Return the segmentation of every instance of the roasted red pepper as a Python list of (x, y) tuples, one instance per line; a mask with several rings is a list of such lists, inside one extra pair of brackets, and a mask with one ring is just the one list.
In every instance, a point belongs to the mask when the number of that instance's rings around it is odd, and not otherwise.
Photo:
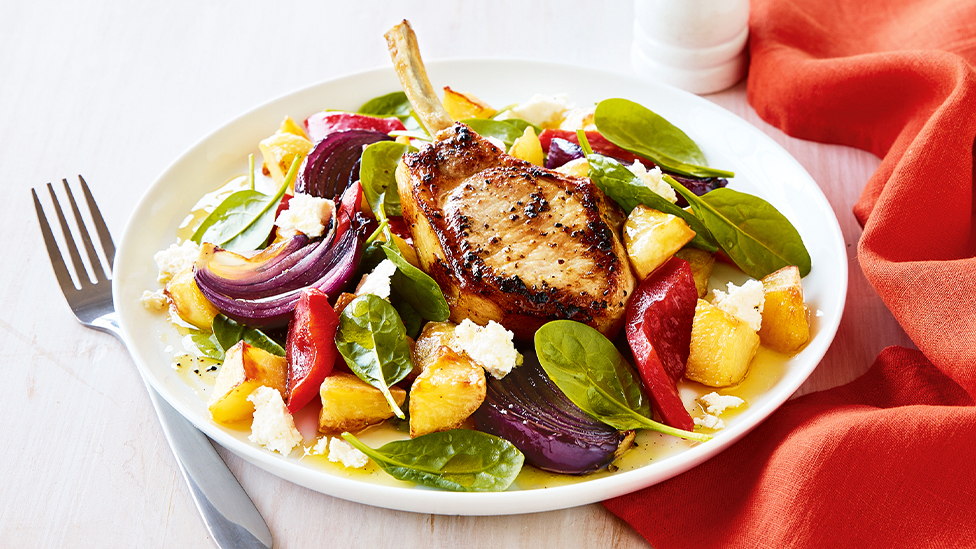
[(355, 113), (341, 112), (319, 112), (310, 116), (304, 121), (310, 140), (314, 143), (318, 142), (330, 133), (347, 130), (375, 130), (387, 133), (397, 130), (407, 130), (397, 117), (382, 118)]
[(286, 344), (287, 376), (285, 401), (290, 412), (295, 413), (317, 396), (323, 380), (332, 372), (338, 353), (335, 340), (339, 319), (329, 302), (326, 294), (314, 287), (303, 290), (295, 309), (289, 327)]
[(694, 422), (682, 403), (676, 387), (677, 381), (683, 376), (690, 350), (691, 331), (698, 297), (693, 275), (687, 261), (673, 257), (641, 282), (627, 308), (626, 317), (626, 336), (637, 363), (639, 374), (656, 410), (665, 424), (677, 428), (690, 431), (694, 429)]

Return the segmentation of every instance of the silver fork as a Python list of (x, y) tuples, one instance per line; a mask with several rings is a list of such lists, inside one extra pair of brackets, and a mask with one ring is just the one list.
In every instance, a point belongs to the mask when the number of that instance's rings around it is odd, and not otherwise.
[[(152, 402), (181, 472), (207, 528), (218, 547), (222, 549), (239, 548), (271, 548), (273, 540), (269, 528), (237, 480), (224, 463), (207, 437), (169, 405), (144, 379)], [(65, 245), (81, 289), (73, 282), (69, 269), (60, 251), (35, 190), (32, 194), (42, 233), (56, 277), (70, 308), (80, 322), (88, 327), (112, 334), (125, 344), (117, 322), (112, 296), (110, 275), (103, 269), (68, 182), (64, 179), (64, 188), (96, 281), (91, 283), (52, 184), (47, 184), (54, 210), (64, 236)], [(84, 179), (79, 175), (81, 186), (102, 250), (109, 265), (114, 262), (115, 248), (106, 225)]]

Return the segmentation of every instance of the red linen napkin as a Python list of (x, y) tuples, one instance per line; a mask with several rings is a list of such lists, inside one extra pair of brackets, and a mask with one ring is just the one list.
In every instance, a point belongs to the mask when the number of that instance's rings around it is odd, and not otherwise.
[(976, 2), (970, 0), (752, 0), (748, 99), (761, 117), (795, 137), (862, 148), (884, 158), (881, 165), (864, 189), (854, 213), (865, 228), (857, 252), (866, 276), (920, 351), (890, 347), (881, 353), (867, 374), (850, 384), (790, 401), (747, 437), (711, 461), (672, 480), (605, 503), (607, 508), (634, 526), (657, 549), (677, 547), (953, 547), (976, 547), (976, 228), (974, 224), (974, 140), (976, 128)]

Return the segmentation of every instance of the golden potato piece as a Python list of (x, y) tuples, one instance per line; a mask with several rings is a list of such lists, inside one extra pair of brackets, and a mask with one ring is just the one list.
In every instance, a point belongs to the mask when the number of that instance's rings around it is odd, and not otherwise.
[(715, 255), (700, 249), (687, 247), (680, 250), (674, 254), (675, 256), (688, 261), (694, 277), (695, 283), (699, 298), (703, 298), (707, 295), (708, 284), (715, 262)]
[(448, 87), (444, 87), (444, 96), (443, 105), (451, 119), (456, 121), (471, 118), (481, 118), (486, 119), (492, 117), (498, 111), (472, 94), (457, 92)]
[(224, 424), (232, 424), (248, 420), (253, 416), (254, 404), (246, 399), (254, 390), (261, 386), (266, 386), (277, 390), (283, 395), (286, 388), (287, 364), (285, 357), (278, 356), (241, 341), (226, 352), (224, 361), (216, 378), (213, 392), (208, 407), (214, 421)]
[(188, 323), (206, 332), (211, 332), (213, 319), (219, 312), (206, 298), (195, 283), (192, 266), (181, 271), (166, 285), (164, 292), (169, 298), (179, 317)]
[(809, 340), (810, 334), (808, 311), (804, 303), (803, 292), (798, 267), (788, 266), (768, 275), (762, 279), (765, 299), (763, 311), (761, 328), (758, 333), (763, 345), (773, 350), (788, 354), (796, 352)]
[(416, 370), (422, 371), (436, 360), (436, 353), (441, 346), (450, 347), (454, 341), (456, 324), (447, 320), (446, 322), (428, 322), (417, 339), (412, 354), (412, 359)]
[(524, 131), (523, 135), (515, 140), (509, 152), (510, 155), (529, 162), (535, 165), (542, 166), (544, 159), (541, 143), (532, 126), (527, 126)]
[(726, 387), (740, 382), (745, 376), (760, 344), (759, 336), (746, 323), (699, 298), (696, 307), (692, 330), (690, 350), (685, 376), (689, 379), (713, 387)]
[(457, 353), (446, 346), (440, 346), (429, 355), (427, 364), (411, 386), (409, 407), (410, 413), (410, 433), (411, 437), (457, 428), (480, 406), (486, 396), (486, 381), (484, 369), (464, 355)]
[(304, 128), (293, 120), (290, 116), (286, 116), (279, 128), (278, 132), (291, 134), (307, 139), (309, 138)]
[(259, 149), (262, 153), (266, 169), (277, 185), (281, 185), (296, 155), (307, 155), (313, 146), (312, 142), (303, 136), (288, 132), (289, 131), (279, 131), (259, 143)]
[(628, 216), (623, 229), (624, 243), (629, 257), (639, 279), (644, 279), (690, 241), (696, 234), (683, 219), (639, 204)]
[[(318, 431), (325, 433), (340, 433), (344, 431), (354, 432), (392, 417), (394, 413), (382, 392), (354, 375), (340, 372), (326, 378), (320, 388), (322, 407), (319, 418)], [(390, 388), (390, 392), (398, 406), (402, 406), (406, 398), (406, 390), (395, 386)]]
[(584, 178), (589, 176), (589, 166), (588, 161), (584, 158), (579, 158), (566, 163), (559, 167), (555, 168), (555, 171), (571, 176)]

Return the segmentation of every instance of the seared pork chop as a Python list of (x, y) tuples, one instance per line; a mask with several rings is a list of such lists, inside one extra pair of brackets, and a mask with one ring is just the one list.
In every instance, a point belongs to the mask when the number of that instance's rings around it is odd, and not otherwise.
[(636, 283), (618, 233), (625, 215), (589, 179), (569, 177), (510, 156), (460, 122), (438, 133), (435, 141), (418, 152), (406, 155), (396, 174), (404, 218), (410, 229), (422, 266), (444, 290), (455, 323), (467, 317), (482, 325), (493, 319), (514, 332), (517, 339), (530, 339), (537, 328), (551, 319), (571, 319), (588, 324), (611, 337), (622, 325), (627, 300)]

